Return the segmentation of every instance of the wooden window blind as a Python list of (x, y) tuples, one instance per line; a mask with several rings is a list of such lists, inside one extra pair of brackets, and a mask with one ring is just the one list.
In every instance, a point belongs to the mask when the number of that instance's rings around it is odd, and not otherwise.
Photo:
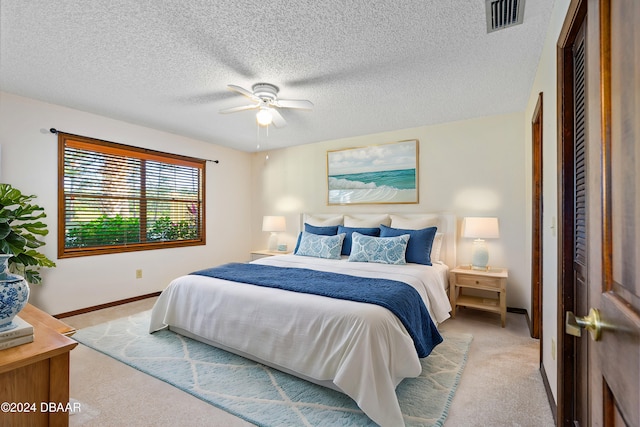
[(205, 245), (205, 204), (204, 189), (206, 160), (181, 156), (58, 132), (59, 156), (59, 197), (58, 258), (198, 245)]

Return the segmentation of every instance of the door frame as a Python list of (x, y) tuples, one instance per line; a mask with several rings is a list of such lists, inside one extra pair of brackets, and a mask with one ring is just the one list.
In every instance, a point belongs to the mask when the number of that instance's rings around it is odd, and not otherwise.
[(558, 346), (557, 369), (558, 384), (557, 395), (557, 425), (572, 425), (575, 400), (573, 396), (576, 370), (574, 341), (565, 335), (564, 318), (566, 311), (574, 311), (575, 296), (573, 262), (573, 231), (574, 227), (573, 208), (573, 147), (574, 129), (573, 116), (574, 112), (573, 99), (573, 45), (582, 23), (587, 17), (587, 0), (573, 0), (570, 5), (558, 41), (557, 58), (558, 100), (558, 212), (558, 273), (557, 336)]
[(543, 160), (542, 156), (543, 144), (543, 93), (539, 92), (538, 99), (532, 118), (532, 238), (531, 275), (531, 314), (530, 333), (532, 338), (540, 339), (540, 363), (542, 364), (543, 349), (542, 332), (542, 297), (543, 287), (542, 283), (543, 271), (542, 255), (543, 245), (542, 233), (543, 221)]

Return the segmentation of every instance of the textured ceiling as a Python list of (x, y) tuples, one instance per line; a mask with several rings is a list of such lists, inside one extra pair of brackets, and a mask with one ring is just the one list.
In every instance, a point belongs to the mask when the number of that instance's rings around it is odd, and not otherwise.
[(314, 111), (280, 110), (288, 125), (259, 134), (262, 141), (275, 148), (525, 110), (555, 0), (528, 0), (522, 25), (487, 34), (484, 0), (322, 0), (91, 0), (0, 0), (0, 90), (247, 151), (256, 151), (258, 136), (254, 110), (222, 115), (218, 110), (247, 104), (248, 99), (226, 88), (229, 83), (250, 89), (253, 83), (268, 82), (280, 86), (280, 98), (312, 100)]

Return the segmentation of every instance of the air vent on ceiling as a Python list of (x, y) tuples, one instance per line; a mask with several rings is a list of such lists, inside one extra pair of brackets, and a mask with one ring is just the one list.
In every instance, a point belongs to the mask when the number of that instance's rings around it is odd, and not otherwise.
[(523, 23), (525, 0), (486, 0), (486, 8), (487, 30), (488, 33), (516, 25)]

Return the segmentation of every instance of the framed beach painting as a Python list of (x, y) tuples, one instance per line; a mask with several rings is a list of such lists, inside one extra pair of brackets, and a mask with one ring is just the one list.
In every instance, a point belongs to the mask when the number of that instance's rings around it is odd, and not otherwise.
[(364, 147), (327, 151), (328, 205), (395, 203), (418, 203), (418, 140), (403, 141)]

